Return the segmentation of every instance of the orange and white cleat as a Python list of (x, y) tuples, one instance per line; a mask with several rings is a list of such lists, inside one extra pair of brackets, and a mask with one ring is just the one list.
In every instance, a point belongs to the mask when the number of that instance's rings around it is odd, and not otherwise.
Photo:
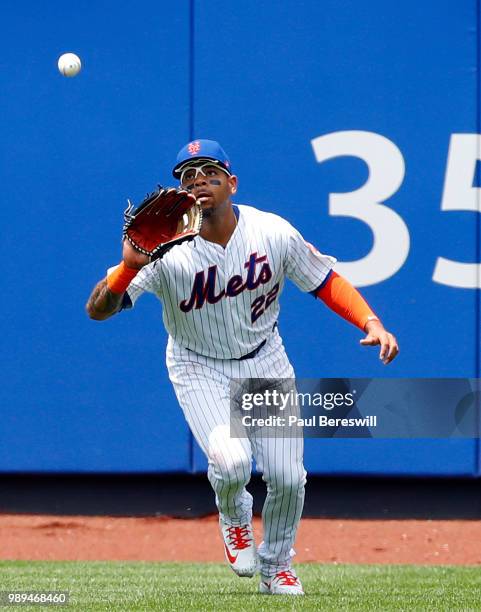
[(251, 577), (255, 575), (258, 566), (257, 553), (251, 523), (237, 526), (229, 525), (220, 519), (220, 527), (224, 542), (224, 549), (226, 558), (233, 571), (240, 577)]
[(259, 588), (260, 593), (274, 595), (288, 595), (301, 596), (305, 594), (300, 580), (292, 569), (278, 572), (274, 577), (266, 577), (261, 575), (261, 580)]

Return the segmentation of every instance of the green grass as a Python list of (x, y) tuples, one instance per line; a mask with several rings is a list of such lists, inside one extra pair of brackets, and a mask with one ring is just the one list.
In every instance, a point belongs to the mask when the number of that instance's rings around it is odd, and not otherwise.
[(11, 606), (8, 610), (68, 610), (123, 611), (128, 612), (148, 610), (216, 610), (227, 612), (246, 610), (295, 610), (352, 611), (427, 610), (481, 610), (481, 568), (469, 567), (322, 565), (296, 565), (307, 595), (302, 598), (264, 596), (257, 593), (258, 579), (238, 579), (226, 565), (206, 564), (181, 564), (117, 562), (48, 562), (0, 561), (0, 590), (65, 590), (70, 592), (71, 602), (67, 607)]

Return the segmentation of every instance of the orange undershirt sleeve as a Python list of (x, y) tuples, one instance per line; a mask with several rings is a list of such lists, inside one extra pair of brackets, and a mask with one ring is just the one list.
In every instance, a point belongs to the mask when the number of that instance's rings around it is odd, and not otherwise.
[(113, 293), (122, 294), (126, 291), (130, 283), (140, 270), (127, 267), (123, 260), (118, 267), (113, 272), (107, 276), (107, 284), (109, 288)]
[(364, 331), (364, 327), (369, 320), (378, 320), (378, 318), (358, 291), (343, 277), (332, 271), (326, 283), (314, 294), (321, 299), (329, 308), (345, 319), (358, 327)]

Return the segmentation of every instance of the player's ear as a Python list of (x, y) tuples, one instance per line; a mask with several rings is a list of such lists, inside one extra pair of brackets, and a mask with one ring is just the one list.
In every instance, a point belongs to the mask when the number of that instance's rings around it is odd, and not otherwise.
[(237, 191), (238, 184), (238, 180), (237, 176), (233, 175), (232, 175), (228, 177), (228, 184), (229, 182), (230, 190), (232, 195), (236, 193)]

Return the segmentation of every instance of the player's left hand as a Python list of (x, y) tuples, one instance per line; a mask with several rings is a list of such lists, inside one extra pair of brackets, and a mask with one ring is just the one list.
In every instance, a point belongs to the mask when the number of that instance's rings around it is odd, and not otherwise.
[(369, 321), (364, 328), (367, 334), (364, 339), (360, 340), (360, 345), (369, 346), (381, 345), (380, 358), (386, 366), (396, 357), (399, 352), (399, 349), (397, 341), (394, 335), (386, 331), (382, 324), (378, 319), (373, 321)]

